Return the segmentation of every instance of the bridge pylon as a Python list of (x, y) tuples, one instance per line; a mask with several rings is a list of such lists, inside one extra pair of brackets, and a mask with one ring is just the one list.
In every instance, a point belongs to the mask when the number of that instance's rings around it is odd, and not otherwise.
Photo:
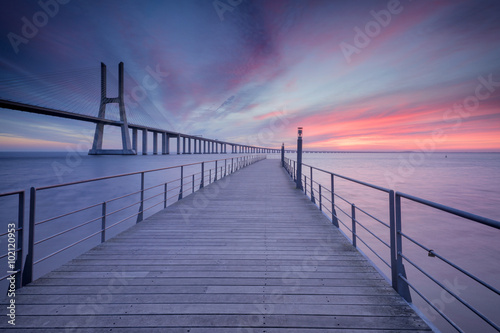
[(122, 149), (102, 149), (104, 130), (104, 123), (97, 123), (92, 147), (89, 151), (89, 155), (136, 155), (136, 151), (132, 147), (129, 133), (129, 129), (126, 114), (124, 99), (124, 66), (123, 62), (120, 62), (119, 67), (119, 82), (118, 97), (108, 98), (106, 92), (106, 65), (101, 62), (101, 99), (98, 117), (105, 120), (105, 115), (106, 105), (109, 103), (119, 103), (119, 110), (121, 126), (122, 142)]

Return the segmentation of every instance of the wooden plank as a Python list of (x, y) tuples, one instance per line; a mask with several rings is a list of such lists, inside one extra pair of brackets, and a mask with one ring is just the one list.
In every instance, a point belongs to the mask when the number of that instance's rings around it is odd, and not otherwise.
[[(430, 331), (427, 326), (378, 273), (349, 243), (302, 193), (296, 190), (276, 160), (266, 160), (248, 167), (189, 196), (23, 288), (16, 295), (17, 312), (15, 329), (37, 332), (80, 332), (108, 332), (116, 329), (123, 332), (282, 332), (394, 331), (407, 330), (415, 332)], [(8, 327), (2, 322), (0, 328)]]

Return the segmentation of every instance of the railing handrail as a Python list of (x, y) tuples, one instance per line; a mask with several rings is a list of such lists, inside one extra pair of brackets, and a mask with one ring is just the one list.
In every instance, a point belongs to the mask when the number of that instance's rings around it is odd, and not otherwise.
[(402, 197), (415, 202), (449, 213), (460, 217), (480, 223), (494, 228), (500, 229), (500, 222), (492, 219), (471, 213), (451, 207), (418, 197), (404, 193), (400, 192), (396, 192), (396, 196)]
[(24, 191), (26, 190), (19, 190), (15, 191), (12, 191), (8, 192), (0, 193), (0, 197), (8, 196), (12, 195), (16, 195), (22, 193), (26, 192)]
[[(331, 187), (332, 198), (337, 195), (334, 191), (334, 177), (338, 177), (366, 186), (389, 193), (390, 223), (390, 233), (391, 243), (390, 247), (391, 266), (356, 233), (356, 223), (362, 227), (377, 240), (387, 245), (384, 241), (364, 227), (355, 217), (356, 210), (362, 211), (372, 218), (380, 222), (378, 219), (346, 200), (342, 198), (346, 203), (351, 205), (352, 210), (350, 215), (334, 203), (330, 201), (332, 209), (338, 208), (343, 214), (352, 219), (352, 230), (332, 212), (332, 223), (334, 216), (348, 230), (352, 233), (352, 243), (355, 248), (357, 238), (384, 263), (391, 269), (391, 277), (393, 288), (406, 300), (411, 304), (410, 288), (414, 291), (453, 327), (462, 333), (458, 325), (449, 317), (439, 309), (412, 284), (407, 279), (404, 265), (404, 261), (414, 267), (465, 306), (487, 324), (499, 331), (500, 326), (488, 318), (473, 306), (447, 288), (429, 273), (418, 266), (403, 253), (402, 243), (404, 238), (425, 250), (429, 256), (438, 258), (446, 264), (488, 289), (496, 295), (500, 295), (500, 290), (496, 288), (442, 256), (433, 250), (418, 242), (402, 232), (402, 207), (401, 198), (405, 199), (478, 223), (500, 230), (500, 222), (495, 220), (474, 214), (438, 203), (401, 192), (397, 192), (375, 185), (344, 176), (302, 163), (311, 169), (310, 178), (306, 174), (296, 175), (295, 160), (284, 157), (284, 167), (293, 179), (304, 179), (305, 183), (302, 189), (306, 196), (310, 193), (312, 202), (316, 204), (315, 193), (321, 195), (322, 184), (312, 180), (314, 169), (331, 175)], [(318, 205), (322, 205), (322, 201), (320, 196)], [(313, 188), (316, 183), (319, 189)], [(335, 225), (339, 227), (338, 221)]]
[[(24, 269), (22, 269), (23, 278), (22, 285), (29, 283), (33, 280), (33, 266), (91, 238), (101, 234), (101, 243), (106, 240), (106, 230), (137, 216), (137, 223), (143, 220), (143, 213), (163, 203), (165, 209), (168, 200), (177, 197), (178, 201), (184, 197), (184, 193), (190, 194), (206, 186), (205, 175), (208, 171), (208, 185), (251, 164), (266, 158), (265, 154), (253, 154), (238, 154), (226, 158), (182, 164), (178, 165), (110, 176), (101, 177), (78, 181), (35, 188), (31, 188), (29, 211), (29, 229), (28, 254)], [(36, 221), (37, 192), (43, 190), (116, 178), (140, 174), (140, 190), (110, 198), (103, 201), (40, 221)], [(97, 231), (55, 251), (37, 260), (34, 259), (35, 246), (46, 241), (57, 237), (94, 222), (101, 220), (101, 228)], [(58, 230), (53, 234), (39, 240), (35, 240), (35, 229), (37, 225), (62, 218), (97, 206), (102, 206), (102, 213), (82, 223), (70, 227), (64, 230)], [(153, 172), (180, 169), (180, 177), (169, 181), (163, 181), (157, 185), (145, 187), (145, 175)], [(129, 197), (134, 194), (140, 194), (139, 200), (111, 212), (107, 211), (107, 203)], [(116, 213), (132, 207), (139, 204), (139, 211), (120, 220), (107, 226), (106, 218)], [(200, 165), (202, 171), (196, 171), (188, 175), (184, 175), (184, 167)], [(145, 197), (145, 192), (160, 187), (165, 187), (162, 192)], [(153, 204), (146, 208), (144, 203), (163, 195), (162, 200)], [(179, 186), (167, 188), (171, 182), (179, 182)], [(169, 197), (167, 193), (179, 189), (177, 194)], [(205, 169), (205, 164), (215, 163), (212, 168)], [(224, 161), (220, 167), (216, 163), (220, 161)], [(199, 180), (199, 185), (195, 185), (194, 180)], [(212, 178), (212, 170), (214, 170), (214, 178)]]
[(372, 184), (352, 178), (338, 174), (322, 169), (303, 163), (302, 164), (304, 165), (311, 168), (340, 178), (353, 182), (372, 188), (388, 193), (390, 192), (390, 189), (385, 188), (377, 185)]
[[(427, 206), (435, 208), (445, 212), (489, 226), (495, 228), (500, 229), (500, 222), (489, 218), (471, 213), (448, 206), (412, 195), (403, 192), (395, 191), (396, 196), (399, 196), (415, 202), (417, 202)], [(328, 174), (366, 186), (385, 192), (389, 193), (391, 191), (389, 189), (352, 178), (335, 173), (303, 163), (306, 166)], [(285, 157), (286, 160), (295, 161), (295, 160)]]
[[(35, 188), (37, 191), (50, 189), (54, 188), (67, 186), (103, 180), (116, 178), (134, 175), (143, 173), (147, 173), (154, 172), (183, 167), (195, 165), (203, 163), (209, 163), (219, 161), (227, 160), (232, 158), (224, 158), (226, 159), (221, 159), (206, 161), (197, 162), (167, 167), (147, 170), (134, 172), (115, 175), (94, 178), (77, 181), (59, 184), (50, 185), (38, 187)], [(250, 156), (254, 154), (248, 154), (240, 153), (246, 156)], [(234, 158), (236, 157), (231, 157)]]

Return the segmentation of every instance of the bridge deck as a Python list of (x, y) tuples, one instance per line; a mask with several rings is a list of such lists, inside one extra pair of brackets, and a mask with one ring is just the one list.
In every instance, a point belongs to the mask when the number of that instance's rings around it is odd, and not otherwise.
[[(392, 289), (373, 267), (362, 257), (305, 196), (296, 190), (277, 160), (263, 160), (211, 185), (175, 204), (20, 290), (16, 297), (16, 330), (30, 328), (30, 332), (73, 332), (67, 327), (79, 327), (78, 332), (258, 332), (326, 332), (341, 330), (371, 331), (405, 330), (426, 331), (431, 330)], [(5, 318), (0, 325), (6, 327)]]

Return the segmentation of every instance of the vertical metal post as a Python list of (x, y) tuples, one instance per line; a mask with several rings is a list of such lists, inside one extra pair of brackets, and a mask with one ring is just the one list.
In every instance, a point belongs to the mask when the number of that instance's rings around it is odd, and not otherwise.
[(304, 186), (303, 190), (305, 195), (307, 195), (307, 177), (305, 174), (304, 177), (302, 184), (303, 182)]
[(167, 196), (168, 190), (168, 183), (165, 183), (164, 186), (164, 208), (168, 207), (167, 206), (167, 202), (168, 198), (167, 199), (168, 194)]
[(36, 200), (36, 189), (33, 187), (31, 187), (30, 192), (30, 204), (29, 219), (28, 242), (28, 252), (24, 266), (23, 273), (22, 286), (27, 285), (33, 281), (33, 273), (34, 251), (35, 227)]
[(178, 200), (181, 200), (183, 197), (183, 177), (184, 179), (183, 172), (183, 166), (181, 166), (181, 170), (180, 183), (180, 190)]
[(105, 232), (106, 234), (106, 201), (104, 201), (102, 205), (102, 210), (101, 229), (101, 243), (104, 243), (106, 239)]
[(389, 195), (389, 206), (390, 228), (390, 244), (391, 266), (391, 279), (393, 289), (397, 291), (398, 289), (397, 287), (398, 281), (397, 263), (396, 256), (397, 258), (396, 249), (396, 227), (395, 218), (396, 214), (395, 209), (395, 195), (393, 190), (390, 190)]
[(225, 159), (224, 162), (224, 176), (227, 176), (227, 159)]
[(404, 280), (399, 278), (401, 276), (406, 279), (406, 274), (404, 266), (402, 260), (402, 238), (401, 234), (402, 230), (401, 202), (401, 197), (398, 195), (396, 195), (395, 200), (395, 231), (396, 255), (396, 265), (397, 269), (396, 282), (397, 289), (395, 290), (408, 302), (411, 304), (412, 300), (408, 284)]
[(319, 208), (321, 212), (322, 210), (322, 193), (321, 184), (319, 184)]
[(204, 187), (204, 162), (202, 162), (201, 165), (201, 176), (200, 185), (200, 189)]
[(356, 248), (356, 227), (356, 209), (355, 204), (351, 204), (351, 210), (352, 228), (352, 243), (355, 248)]
[(141, 172), (141, 186), (140, 203), (139, 212), (137, 220), (137, 223), (142, 221), (143, 220), (144, 202), (144, 191), (145, 185), (144, 172)]
[(234, 171), (234, 164), (233, 159), (235, 158), (231, 158), (231, 173), (235, 172)]
[(300, 189), (301, 190), (303, 189), (302, 184), (302, 127), (298, 127), (297, 151), (297, 167), (296, 188)]
[(334, 178), (334, 174), (330, 174), (331, 176), (331, 210), (332, 218), (331, 216), (332, 222), (332, 224), (338, 228), (339, 228), (339, 225), (338, 220), (336, 216), (335, 205), (335, 194)]
[(195, 176), (193, 173), (192, 178), (192, 193), (196, 192), (195, 191), (195, 184), (194, 186), (195, 180)]
[(313, 169), (314, 168), (310, 167), (310, 184), (311, 196), (311, 200), (314, 204), (315, 202), (315, 200), (313, 186)]
[(217, 159), (215, 162), (215, 167), (214, 171), (215, 173), (214, 178), (214, 182), (217, 181), (217, 174), (218, 172), (217, 167), (218, 169), (217, 164)]
[(281, 152), (281, 163), (282, 167), (285, 167), (284, 154), (284, 143), (282, 143)]
[(24, 216), (25, 196), (25, 192), (23, 191), (19, 193), (18, 202), (18, 212), (17, 235), (17, 239), (19, 250), (18, 254), (16, 254), (16, 258), (15, 265), (14, 269), (19, 272), (16, 275), (16, 289), (21, 288), (22, 284), (23, 257), (24, 245)]
[(209, 184), (211, 184), (212, 178), (211, 173), (211, 169), (209, 169)]

